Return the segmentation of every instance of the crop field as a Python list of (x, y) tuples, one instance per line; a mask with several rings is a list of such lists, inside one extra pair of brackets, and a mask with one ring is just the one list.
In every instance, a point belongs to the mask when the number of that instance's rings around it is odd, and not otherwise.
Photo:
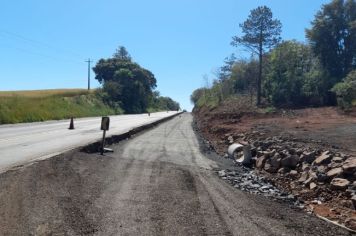
[(22, 90), (16, 91), (0, 91), (0, 98), (12, 97), (17, 96), (29, 98), (47, 97), (52, 96), (71, 97), (81, 95), (85, 95), (93, 93), (96, 90), (91, 90), (89, 91), (85, 89), (51, 89), (47, 90), (26, 90), (20, 91)]
[(107, 115), (111, 115), (120, 113), (120, 111), (116, 111), (105, 104), (94, 94), (95, 90), (88, 91), (83, 89), (58, 89), (54, 90), (44, 90), (22, 91), (0, 91), (0, 124), (5, 124), (51, 120), (56, 120), (65, 119), (71, 117), (83, 117)]

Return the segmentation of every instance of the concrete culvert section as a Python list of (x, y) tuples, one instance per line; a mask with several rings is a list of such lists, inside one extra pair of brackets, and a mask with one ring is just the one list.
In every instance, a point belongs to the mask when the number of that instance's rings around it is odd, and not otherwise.
[(228, 153), (229, 157), (235, 160), (235, 161), (244, 165), (250, 165), (251, 163), (251, 158), (252, 158), (250, 145), (246, 144), (245, 145), (238, 143), (234, 143), (228, 147)]

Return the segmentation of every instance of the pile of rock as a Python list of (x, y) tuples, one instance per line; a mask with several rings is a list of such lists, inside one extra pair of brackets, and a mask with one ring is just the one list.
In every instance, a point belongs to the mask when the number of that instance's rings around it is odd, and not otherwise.
[[(287, 178), (294, 183), (289, 185), (292, 189), (298, 185), (300, 185), (311, 190), (315, 190), (319, 188), (329, 188), (336, 191), (343, 191), (352, 199), (356, 199), (356, 157), (352, 157), (341, 153), (337, 153), (329, 151), (317, 150), (313, 150), (308, 147), (303, 147), (299, 144), (295, 142), (286, 140), (281, 137), (271, 137), (264, 139), (255, 140), (252, 138), (247, 138), (247, 134), (239, 135), (250, 143), (252, 152), (254, 166), (258, 169), (277, 176)], [(230, 143), (233, 138), (229, 136), (227, 141)]]
[(256, 175), (256, 174), (253, 170), (242, 167), (238, 171), (232, 170), (227, 170), (229, 169), (217, 171), (218, 176), (240, 190), (248, 192), (252, 194), (262, 195), (275, 200), (279, 200), (290, 203), (295, 206), (299, 208), (305, 207), (291, 194), (289, 194), (281, 190), (276, 187), (265, 178), (261, 176)]

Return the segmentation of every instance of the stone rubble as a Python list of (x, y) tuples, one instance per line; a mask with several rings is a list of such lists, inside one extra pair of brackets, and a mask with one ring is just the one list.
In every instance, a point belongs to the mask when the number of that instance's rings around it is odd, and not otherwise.
[[(356, 180), (356, 157), (352, 157), (341, 153), (336, 153), (329, 150), (312, 150), (299, 145), (295, 142), (286, 140), (282, 137), (256, 138), (259, 132), (253, 132), (251, 137), (247, 134), (242, 135), (243, 139), (240, 142), (248, 142), (251, 146), (251, 150), (256, 150), (252, 153), (255, 165), (253, 166), (259, 170), (264, 171), (271, 174), (275, 174), (280, 177), (285, 177), (298, 184), (310, 189), (325, 188), (335, 189), (344, 191), (348, 189), (351, 194), (350, 198), (356, 194), (355, 190), (349, 188), (351, 183)], [(240, 141), (237, 137), (236, 141)], [(229, 137), (233, 137), (231, 134)]]
[[(290, 138), (285, 138), (281, 136), (275, 137), (264, 137), (264, 134), (257, 131), (238, 135), (229, 134), (226, 139), (226, 144), (231, 144), (234, 142), (247, 143), (251, 146), (252, 160), (253, 164), (250, 169), (245, 167), (242, 173), (226, 170), (219, 172), (219, 176), (224, 179), (237, 188), (254, 194), (258, 194), (280, 200), (286, 200), (292, 202), (297, 206), (301, 207), (301, 203), (297, 199), (304, 201), (308, 204), (315, 204), (319, 205), (333, 200), (353, 212), (356, 210), (356, 157), (347, 155), (333, 151), (307, 147)], [(347, 218), (342, 222), (349, 222), (350, 228), (356, 223), (356, 219), (352, 218)], [(341, 213), (340, 218), (346, 218)], [(293, 193), (288, 195), (286, 192)]]
[(249, 193), (258, 195), (262, 195), (269, 198), (282, 201), (287, 202), (299, 208), (304, 208), (303, 204), (298, 200), (297, 201), (296, 197), (281, 190), (276, 187), (265, 178), (256, 174), (253, 170), (240, 166), (240, 168), (238, 171), (232, 170), (222, 170), (216, 171), (219, 177), (226, 181), (236, 188)]

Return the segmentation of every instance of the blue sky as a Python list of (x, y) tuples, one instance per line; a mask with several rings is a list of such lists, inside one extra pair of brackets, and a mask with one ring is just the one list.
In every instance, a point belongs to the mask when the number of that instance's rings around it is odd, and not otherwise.
[[(246, 53), (230, 46), (231, 37), (240, 33), (238, 25), (246, 19), (251, 9), (264, 4), (271, 8), (276, 18), (280, 19), (283, 25), (282, 39), (294, 39), (305, 41), (304, 29), (310, 26), (310, 22), (321, 5), (331, 1), (319, 0), (247, 0), (129, 0), (123, 1), (116, 0), (0, 0), (0, 90), (17, 90), (63, 88), (87, 88), (87, 65), (84, 61), (89, 57), (95, 60), (110, 57), (119, 44), (126, 47), (135, 61), (154, 73), (158, 81), (158, 89), (162, 95), (171, 97), (179, 102), (183, 108), (192, 109), (189, 98), (193, 90), (203, 85), (203, 75), (207, 74), (212, 79), (212, 72), (222, 65), (224, 58), (234, 52), (239, 57), (247, 57)], [(96, 81), (92, 80), (92, 87), (100, 86)]]

